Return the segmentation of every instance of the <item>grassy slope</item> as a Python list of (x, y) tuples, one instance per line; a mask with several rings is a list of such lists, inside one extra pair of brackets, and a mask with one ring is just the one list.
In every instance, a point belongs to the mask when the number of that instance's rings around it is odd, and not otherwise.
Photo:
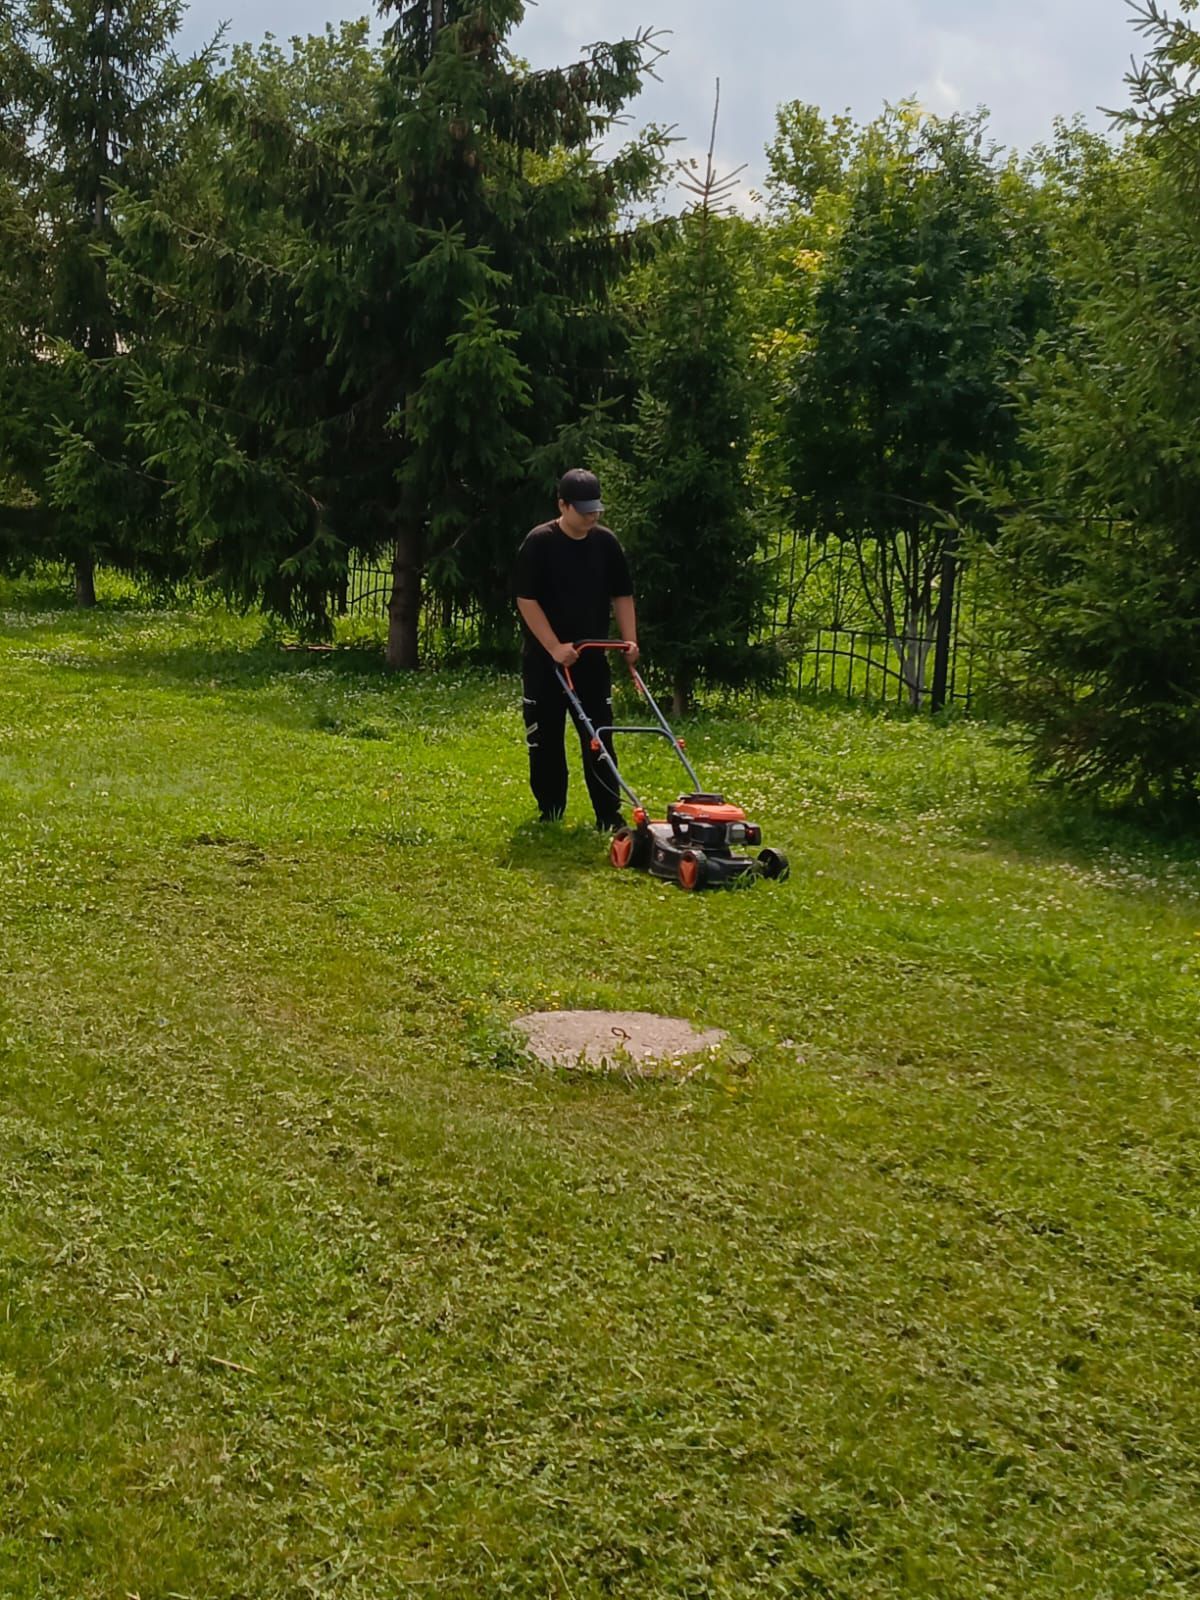
[[(1194, 1594), (1200, 1578), (1196, 1032), (1200, 873), (1194, 855), (1070, 828), (1027, 792), (1017, 758), (985, 732), (774, 702), (712, 716), (687, 730), (702, 775), (743, 800), (794, 858), (791, 883), (694, 898), (606, 868), (594, 833), (530, 827), (513, 685), (458, 676), (389, 683), (366, 664), (255, 648), (247, 624), (109, 611), (88, 619), (11, 609), (0, 618), (0, 1593), (8, 1597), (521, 1595), (1126, 1596)], [(682, 1085), (531, 1071), (511, 1048), (504, 1024), (522, 1009), (563, 1005), (649, 1007), (730, 1028), (736, 1045)], [(660, 798), (676, 785), (660, 754), (628, 760)]]

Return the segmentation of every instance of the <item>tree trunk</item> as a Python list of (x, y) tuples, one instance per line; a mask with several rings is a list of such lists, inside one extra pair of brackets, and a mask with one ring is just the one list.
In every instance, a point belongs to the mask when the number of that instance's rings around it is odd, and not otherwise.
[(112, 0), (106, 0), (103, 11), (100, 73), (103, 87), (96, 110), (95, 143), (96, 167), (99, 179), (93, 202), (94, 229), (98, 237), (104, 233), (107, 216), (104, 180), (109, 168), (109, 135), (108, 118), (111, 112), (111, 52)]
[(392, 567), (393, 582), (388, 605), (389, 628), (386, 655), (387, 666), (395, 670), (412, 670), (419, 666), (419, 624), (422, 574), (419, 559), (419, 539), (415, 530), (407, 527), (399, 533), (395, 543)]
[(917, 618), (907, 618), (904, 635), (890, 634), (890, 642), (899, 662), (901, 679), (907, 692), (910, 709), (921, 709), (925, 701), (925, 682), (928, 659), (933, 641), (920, 631), (920, 625)]
[(95, 565), (92, 557), (88, 556), (76, 561), (74, 572), (75, 604), (81, 608), (91, 608), (96, 606), (95, 573)]
[(931, 698), (931, 710), (936, 713), (942, 710), (946, 704), (953, 642), (954, 602), (958, 565), (957, 530), (948, 535), (943, 554), (938, 605), (935, 617), (935, 634), (936, 638)]
[(926, 672), (932, 641), (918, 630), (919, 624), (915, 621), (911, 624), (904, 654), (904, 674), (909, 690), (909, 701), (911, 709), (918, 710), (923, 708), (926, 700)]

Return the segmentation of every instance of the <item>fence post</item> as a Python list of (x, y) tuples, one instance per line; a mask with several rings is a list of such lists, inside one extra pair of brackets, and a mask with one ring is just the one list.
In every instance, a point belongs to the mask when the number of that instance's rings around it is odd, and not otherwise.
[(958, 567), (958, 530), (953, 528), (948, 533), (942, 556), (939, 600), (935, 623), (934, 668), (930, 696), (931, 713), (941, 712), (946, 702), (951, 653), (953, 646), (955, 608), (954, 598)]

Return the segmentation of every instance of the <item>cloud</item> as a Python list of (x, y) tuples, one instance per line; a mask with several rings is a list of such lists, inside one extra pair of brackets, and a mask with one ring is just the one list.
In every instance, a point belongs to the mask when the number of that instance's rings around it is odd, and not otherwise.
[(540, 64), (569, 58), (601, 28), (608, 37), (618, 37), (650, 22), (672, 30), (660, 85), (651, 84), (633, 108), (635, 119), (673, 122), (690, 145), (706, 139), (715, 77), (722, 83), (721, 141), (733, 165), (749, 161), (751, 183), (761, 180), (776, 107), (791, 98), (817, 103), (829, 113), (849, 107), (862, 121), (911, 94), (940, 114), (988, 105), (995, 139), (1024, 149), (1048, 135), (1054, 117), (1083, 111), (1097, 127), (1104, 124), (1097, 105), (1123, 103), (1122, 75), (1136, 41), (1123, 0), (918, 0), (842, 0), (837, 8), (811, 0), (605, 0), (604, 6), (550, 0), (529, 12), (516, 37), (518, 47)]
[(918, 99), (922, 104), (939, 116), (949, 116), (963, 109), (962, 92), (939, 72), (931, 85), (918, 87)]
[[(631, 108), (632, 122), (673, 124), (689, 149), (707, 144), (715, 79), (722, 79), (720, 146), (729, 166), (748, 162), (747, 187), (761, 181), (765, 171), (764, 147), (773, 136), (775, 108), (791, 98), (816, 103), (829, 113), (848, 108), (861, 120), (870, 120), (887, 103), (915, 94), (933, 110), (944, 113), (988, 105), (994, 139), (1024, 149), (1049, 134), (1054, 117), (1083, 111), (1095, 126), (1105, 125), (1097, 106), (1125, 104), (1124, 72), (1139, 43), (1123, 0), (899, 0), (706, 0), (546, 0), (530, 7), (510, 43), (536, 67), (568, 62), (599, 37), (619, 39), (650, 25), (668, 31), (660, 84), (651, 80)], [(321, 30), (327, 18), (357, 16), (369, 7), (361, 0), (243, 0), (231, 38)], [(234, 9), (227, 0), (192, 0), (184, 33), (194, 44)]]

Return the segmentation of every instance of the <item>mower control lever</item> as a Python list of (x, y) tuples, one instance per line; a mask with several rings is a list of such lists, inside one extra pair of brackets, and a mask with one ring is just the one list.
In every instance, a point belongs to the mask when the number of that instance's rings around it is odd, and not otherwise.
[[(619, 651), (627, 654), (630, 645), (625, 640), (602, 639), (573, 641), (573, 647), (578, 654), (590, 649)], [(639, 677), (634, 666), (630, 663), (629, 669), (634, 682), (640, 693), (644, 691)], [(568, 687), (573, 691), (574, 685), (569, 668), (562, 668)]]

